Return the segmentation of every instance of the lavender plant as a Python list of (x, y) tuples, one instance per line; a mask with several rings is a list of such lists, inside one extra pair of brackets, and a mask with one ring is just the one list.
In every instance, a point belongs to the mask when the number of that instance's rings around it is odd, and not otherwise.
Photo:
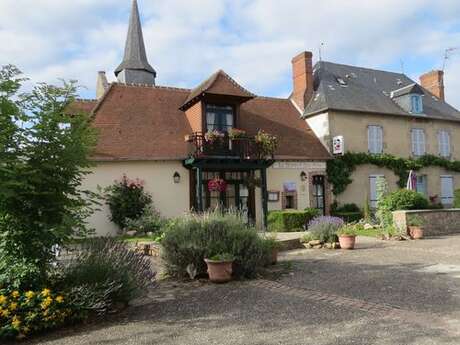
[(326, 216), (320, 216), (311, 220), (308, 224), (308, 229), (310, 234), (310, 238), (321, 241), (323, 243), (332, 243), (337, 242), (338, 238), (336, 233), (339, 228), (344, 225), (344, 221), (340, 217)]

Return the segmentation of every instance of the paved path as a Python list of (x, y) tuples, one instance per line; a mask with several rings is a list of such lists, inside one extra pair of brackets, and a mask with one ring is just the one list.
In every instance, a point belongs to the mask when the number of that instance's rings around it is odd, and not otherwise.
[(83, 326), (34, 340), (34, 344), (60, 345), (131, 344), (209, 344), (224, 345), (229, 344), (254, 345), (283, 344), (346, 345), (350, 344), (407, 345), (456, 345), (460, 343), (460, 235), (420, 241), (383, 242), (360, 237), (357, 251), (328, 250), (300, 250), (283, 253), (281, 261), (270, 275), (258, 280), (235, 282), (223, 285), (211, 285), (205, 282), (196, 282), (185, 284), (164, 282), (143, 301), (138, 301), (137, 305), (103, 323)]

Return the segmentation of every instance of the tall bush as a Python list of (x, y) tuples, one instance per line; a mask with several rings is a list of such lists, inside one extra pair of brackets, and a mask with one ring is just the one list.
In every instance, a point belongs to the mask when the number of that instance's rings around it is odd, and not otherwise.
[[(0, 287), (9, 284), (9, 279), (19, 272), (19, 265), (9, 265), (16, 260), (27, 267), (29, 273), (33, 271), (40, 272), (32, 282), (28, 273), (27, 288), (42, 284), (46, 277), (47, 268), (53, 257), (52, 245), (64, 245), (71, 236), (88, 234), (85, 220), (91, 211), (90, 202), (93, 195), (88, 191), (81, 191), (80, 186), (90, 167), (89, 155), (95, 143), (95, 134), (90, 125), (90, 119), (87, 114), (75, 112), (69, 117), (67, 110), (75, 98), (76, 88), (75, 83), (65, 83), (61, 86), (41, 84), (35, 86), (31, 92), (19, 93), (25, 79), (21, 77), (21, 72), (12, 66), (4, 66), (0, 71), (0, 242)], [(7, 274), (11, 269), (16, 270), (11, 274)]]
[(269, 262), (270, 255), (269, 246), (265, 244), (266, 240), (260, 237), (255, 228), (247, 225), (241, 216), (235, 213), (223, 213), (216, 211), (200, 215), (192, 214), (186, 215), (171, 222), (165, 232), (165, 236), (162, 242), (163, 249), (162, 254), (167, 272), (172, 276), (181, 277), (187, 276), (187, 267), (191, 264), (198, 274), (206, 274), (206, 266), (204, 259), (220, 254), (226, 253), (230, 254), (235, 258), (236, 274), (241, 276), (252, 277), (260, 267)]
[(112, 221), (122, 230), (126, 227), (128, 219), (135, 220), (141, 217), (144, 212), (144, 210), (150, 206), (152, 201), (150, 195), (145, 192), (143, 183), (144, 182), (138, 179), (130, 179), (124, 174), (121, 180), (117, 181), (106, 189), (106, 199), (111, 212), (110, 219)]

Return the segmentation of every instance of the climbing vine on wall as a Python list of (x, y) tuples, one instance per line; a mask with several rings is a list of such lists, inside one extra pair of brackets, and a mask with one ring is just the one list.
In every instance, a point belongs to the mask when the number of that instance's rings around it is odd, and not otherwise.
[(405, 186), (409, 171), (413, 170), (417, 171), (424, 167), (435, 166), (441, 167), (454, 172), (460, 172), (460, 161), (453, 161), (440, 157), (432, 155), (425, 155), (416, 159), (410, 158), (405, 159), (388, 154), (380, 154), (358, 153), (350, 152), (327, 162), (327, 173), (329, 182), (333, 184), (333, 194), (338, 195), (345, 191), (348, 185), (352, 182), (351, 176), (357, 165), (370, 164), (389, 169), (393, 171), (399, 178), (398, 184), (401, 188)]

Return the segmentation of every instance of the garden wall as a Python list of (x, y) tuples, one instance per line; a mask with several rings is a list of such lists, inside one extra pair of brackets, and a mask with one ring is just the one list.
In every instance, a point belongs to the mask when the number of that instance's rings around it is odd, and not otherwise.
[(418, 215), (424, 222), (423, 230), (424, 228), (424, 236), (429, 236), (446, 235), (460, 233), (460, 209), (439, 209), (437, 210), (417, 210), (397, 211), (393, 212), (393, 219), (396, 226), (401, 229), (406, 229), (406, 223), (409, 215)]

